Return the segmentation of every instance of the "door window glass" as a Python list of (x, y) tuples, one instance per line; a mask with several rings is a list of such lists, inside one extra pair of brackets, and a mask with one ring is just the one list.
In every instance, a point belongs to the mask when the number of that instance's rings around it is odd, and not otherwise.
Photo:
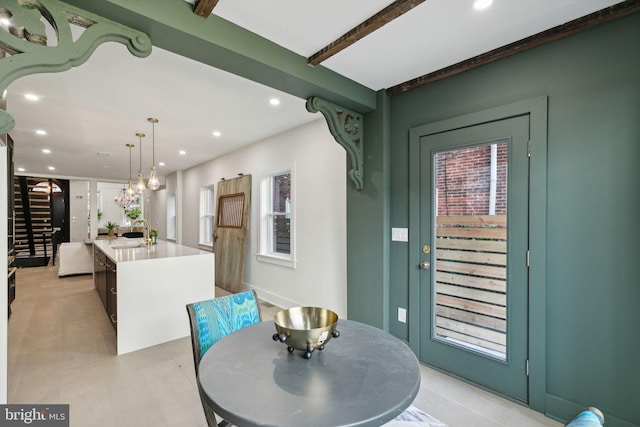
[(434, 157), (435, 175), (435, 257), (436, 261), (435, 282), (435, 294), (433, 312), (435, 316), (434, 338), (505, 360), (507, 352), (507, 176), (508, 144), (504, 142), (438, 152)]

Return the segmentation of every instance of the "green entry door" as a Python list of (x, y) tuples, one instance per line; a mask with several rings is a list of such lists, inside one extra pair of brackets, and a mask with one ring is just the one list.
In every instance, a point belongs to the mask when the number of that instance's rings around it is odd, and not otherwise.
[(528, 401), (527, 358), (528, 269), (527, 264), (528, 234), (528, 155), (529, 115), (524, 115), (488, 123), (426, 135), (419, 136), (419, 179), (418, 197), (420, 250), (418, 270), (420, 301), (419, 353), (422, 361), (484, 386), (522, 401)]

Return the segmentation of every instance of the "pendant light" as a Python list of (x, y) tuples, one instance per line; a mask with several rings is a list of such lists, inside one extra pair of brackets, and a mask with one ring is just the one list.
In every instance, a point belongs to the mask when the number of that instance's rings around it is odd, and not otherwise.
[(135, 133), (137, 134), (135, 135), (139, 137), (139, 152), (140, 154), (139, 161), (138, 181), (136, 185), (135, 192), (137, 194), (141, 195), (146, 189), (142, 172), (142, 163), (141, 142), (141, 138), (145, 136), (145, 134), (143, 133)]
[(158, 119), (154, 118), (148, 118), (147, 120), (152, 123), (152, 164), (150, 177), (148, 181), (148, 188), (153, 191), (157, 190), (160, 186), (156, 171), (155, 162), (155, 124), (158, 123)]
[(136, 146), (133, 144), (126, 144), (127, 148), (128, 146), (130, 151), (129, 156), (130, 163), (129, 172), (129, 176), (128, 187), (125, 193), (133, 199), (135, 192), (133, 188), (131, 174), (132, 158), (131, 149)]

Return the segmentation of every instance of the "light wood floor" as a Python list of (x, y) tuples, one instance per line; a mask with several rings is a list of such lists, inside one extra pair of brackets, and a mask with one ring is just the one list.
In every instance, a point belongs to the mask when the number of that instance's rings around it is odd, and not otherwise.
[[(21, 268), (17, 273), (17, 297), (13, 304), (8, 331), (8, 403), (45, 404), (61, 403), (70, 404), (70, 426), (75, 427), (102, 426), (107, 427), (118, 426), (155, 427), (166, 426), (195, 427), (206, 426), (196, 387), (190, 340), (188, 337), (121, 356), (115, 355), (115, 335), (89, 275), (57, 278), (57, 267)], [(452, 427), (489, 427), (502, 426), (535, 427), (562, 425), (540, 414), (423, 366), (421, 388), (414, 404)], [(280, 308), (264, 303), (261, 307), (263, 319), (270, 319)]]

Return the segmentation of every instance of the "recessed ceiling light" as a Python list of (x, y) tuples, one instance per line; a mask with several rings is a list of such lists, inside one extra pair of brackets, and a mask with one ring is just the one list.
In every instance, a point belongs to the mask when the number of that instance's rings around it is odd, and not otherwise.
[(51, 166), (48, 166), (48, 170), (52, 170), (51, 171), (55, 170), (55, 167)]
[(161, 166), (165, 166), (165, 163), (163, 162), (159, 162), (158, 165)]
[(37, 131), (36, 129), (36, 134), (41, 135), (45, 135), (48, 133), (45, 130), (39, 129)]
[(49, 154), (52, 152), (50, 151), (52, 150), (48, 149), (44, 148), (46, 149), (42, 149), (42, 153)]
[(17, 170), (20, 172), (25, 172), (26, 170), (26, 169), (22, 167), (18, 167)]
[(213, 131), (213, 133), (212, 133), (214, 137), (219, 137), (221, 136), (221, 132), (217, 131)]
[(182, 150), (180, 150), (179, 153), (181, 155), (186, 155), (186, 151)]
[(28, 100), (32, 101), (36, 101), (40, 100), (40, 97), (37, 95), (30, 93), (28, 93), (23, 96)]
[(473, 5), (474, 9), (478, 10), (482, 10), (487, 8), (492, 4), (493, 0), (475, 0), (474, 4)]
[(269, 102), (272, 106), (276, 106), (280, 104), (280, 100), (277, 98), (271, 98)]

